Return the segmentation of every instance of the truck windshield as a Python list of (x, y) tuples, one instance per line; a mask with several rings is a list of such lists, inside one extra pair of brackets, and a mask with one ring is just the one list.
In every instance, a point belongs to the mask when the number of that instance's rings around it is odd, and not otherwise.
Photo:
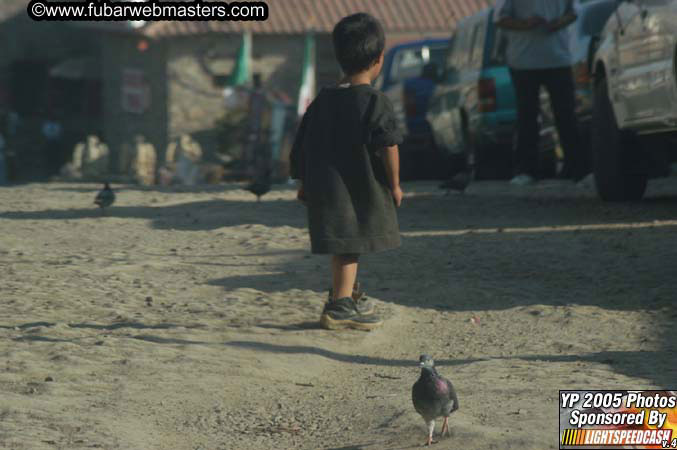
[(430, 62), (436, 62), (439, 66), (443, 62), (447, 47), (443, 45), (410, 48), (406, 48), (398, 51), (394, 57), (392, 66), (390, 72), (389, 81), (391, 84), (396, 83), (412, 78), (420, 76), (424, 66)]

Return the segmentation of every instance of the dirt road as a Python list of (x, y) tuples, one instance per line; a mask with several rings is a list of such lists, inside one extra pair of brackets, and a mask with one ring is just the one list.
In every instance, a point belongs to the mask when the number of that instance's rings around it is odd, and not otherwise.
[(323, 331), (316, 326), (328, 286), (327, 259), (309, 255), (304, 212), (289, 189), (274, 190), (259, 204), (238, 186), (166, 191), (117, 186), (118, 201), (105, 217), (91, 206), (98, 185), (43, 184), (0, 188), (0, 447), (19, 450), (100, 448), (137, 450), (288, 449), (415, 449), (426, 440), (424, 423), (411, 406), (410, 390), (419, 373), (414, 364), (421, 352), (435, 356), (439, 370), (456, 384), (461, 408), (450, 420), (453, 435), (434, 446), (440, 449), (557, 449), (559, 389), (638, 388), (675, 388), (675, 297), (677, 268), (677, 179), (654, 181), (643, 204), (613, 205), (599, 203), (592, 190), (551, 181), (532, 188), (513, 188), (504, 183), (474, 184), (466, 195), (444, 195), (428, 183), (409, 184), (400, 217), (404, 245), (397, 251), (365, 257), (359, 274), (363, 286), (388, 318), (384, 327), (372, 333)]

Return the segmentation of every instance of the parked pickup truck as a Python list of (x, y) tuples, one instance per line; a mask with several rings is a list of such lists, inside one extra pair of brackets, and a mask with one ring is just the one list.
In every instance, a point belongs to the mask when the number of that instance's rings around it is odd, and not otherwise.
[[(507, 36), (493, 24), (493, 8), (488, 8), (460, 21), (457, 26), (454, 39), (443, 66), (443, 80), (439, 82), (430, 102), (427, 117), (432, 129), (436, 147), (447, 156), (449, 171), (454, 172), (471, 169), (475, 179), (510, 179), (513, 175), (513, 146), (517, 121), (516, 99), (509, 69), (506, 63), (505, 52), (507, 45)], [(554, 176), (556, 171), (554, 132), (552, 125), (542, 123), (540, 127), (539, 152), (539, 176), (545, 178)]]
[(401, 147), (402, 163), (402, 175), (404, 179), (421, 178), (434, 178), (442, 176), (438, 173), (439, 163), (436, 150), (432, 145), (432, 134), (426, 119), (427, 105), (438, 77), (436, 68), (441, 68), (449, 45), (449, 38), (443, 39), (428, 39), (409, 42), (392, 47), (386, 54), (381, 76), (377, 83), (377, 87), (388, 96), (392, 103), (406, 141)]
[(608, 201), (621, 201), (638, 200), (643, 197), (649, 177), (668, 175), (670, 163), (677, 159), (677, 0), (624, 0), (609, 19), (603, 31), (593, 64), (593, 111), (591, 135), (594, 173), (597, 190), (602, 199)]

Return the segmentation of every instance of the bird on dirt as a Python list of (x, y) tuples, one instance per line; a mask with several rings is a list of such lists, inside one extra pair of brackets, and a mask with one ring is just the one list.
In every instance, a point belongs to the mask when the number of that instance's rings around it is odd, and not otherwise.
[(261, 202), (261, 197), (270, 191), (271, 187), (271, 170), (267, 169), (263, 174), (264, 175), (253, 180), (253, 182), (246, 187), (246, 190), (256, 195), (257, 197), (257, 202)]
[(115, 201), (115, 195), (114, 191), (110, 187), (109, 182), (106, 182), (102, 190), (98, 192), (94, 202), (97, 205), (101, 208), (102, 213), (104, 212), (105, 208), (110, 207)]
[(420, 377), (412, 387), (412, 398), (413, 404), (416, 410), (423, 418), (428, 428), (428, 438), (425, 444), (429, 446), (433, 443), (433, 434), (435, 426), (435, 421), (437, 418), (444, 417), (444, 423), (440, 434), (444, 436), (445, 430), (450, 436), (448, 422), (449, 415), (458, 409), (458, 402), (457, 395), (451, 382), (440, 375), (434, 367), (434, 360), (429, 356), (424, 354), (419, 357), (419, 366), (421, 369)]
[(454, 190), (464, 194), (472, 179), (471, 173), (463, 171), (457, 174), (439, 186), (440, 189), (444, 189), (447, 191), (446, 195), (449, 195), (450, 191)]

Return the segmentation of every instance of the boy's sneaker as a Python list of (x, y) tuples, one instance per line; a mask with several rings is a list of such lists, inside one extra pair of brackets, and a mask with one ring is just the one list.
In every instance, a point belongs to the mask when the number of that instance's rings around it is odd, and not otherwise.
[[(352, 295), (352, 299), (354, 300), (357, 311), (361, 314), (366, 315), (372, 314), (375, 312), (375, 308), (373, 302), (367, 298), (364, 292), (360, 290), (360, 283), (356, 282), (353, 289)], [(332, 301), (333, 297), (333, 289), (329, 288), (328, 298), (328, 302)]]
[(531, 176), (527, 174), (522, 174), (515, 176), (510, 182), (510, 184), (517, 186), (527, 186), (532, 185), (535, 183), (535, 179)]
[(322, 313), (320, 321), (323, 328), (330, 330), (334, 330), (350, 328), (355, 329), (369, 331), (379, 327), (383, 322), (381, 318), (375, 314), (361, 314), (357, 309), (356, 303), (351, 297), (348, 297), (327, 302)]

